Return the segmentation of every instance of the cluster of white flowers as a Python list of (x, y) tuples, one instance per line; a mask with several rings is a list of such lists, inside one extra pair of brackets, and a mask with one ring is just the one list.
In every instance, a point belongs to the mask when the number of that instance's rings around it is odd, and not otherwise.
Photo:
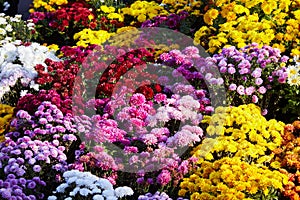
[(295, 65), (291, 65), (287, 67), (288, 78), (287, 79), (287, 83), (292, 86), (293, 85), (300, 86), (300, 63), (299, 56), (295, 56), (294, 59), (295, 63), (296, 63)]
[[(29, 39), (30, 35), (31, 35), (31, 31), (35, 29), (35, 26), (33, 22), (32, 24), (32, 20), (24, 21), (21, 19), (22, 15), (8, 16), (3, 13), (0, 13), (0, 45), (2, 45), (8, 42), (10, 42), (14, 41), (18, 39)], [(14, 31), (18, 30), (22, 32), (23, 33), (18, 33)]]
[(133, 195), (133, 190), (129, 187), (125, 186), (114, 189), (112, 184), (106, 179), (97, 177), (89, 172), (81, 172), (77, 170), (72, 170), (64, 173), (63, 175), (65, 182), (58, 186), (54, 192), (53, 191), (54, 195), (48, 197), (48, 200), (56, 200), (61, 199), (70, 200), (75, 199), (75, 196), (78, 195), (86, 199), (97, 200), (116, 200), (125, 196), (129, 196)]
[(34, 79), (37, 75), (35, 68), (36, 65), (39, 64), (43, 65), (46, 69), (47, 66), (44, 61), (48, 58), (57, 61), (60, 59), (56, 57), (54, 52), (49, 50), (48, 48), (37, 43), (32, 43), (26, 46), (22, 45), (20, 41), (16, 41), (14, 42), (10, 42), (3, 45), (0, 49), (0, 100), (4, 94), (10, 91), (10, 87), (13, 87), (20, 78), (21, 82), (24, 86), (30, 86), (30, 88), (34, 88), (35, 90), (39, 89), (37, 84), (35, 84)]

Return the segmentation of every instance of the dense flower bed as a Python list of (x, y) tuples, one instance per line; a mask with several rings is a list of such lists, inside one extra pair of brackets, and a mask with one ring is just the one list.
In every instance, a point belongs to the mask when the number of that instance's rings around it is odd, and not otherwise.
[(300, 46), (299, 40), (300, 14), (300, 2), (283, 0), (263, 1), (205, 1), (166, 0), (158, 1), (34, 0), (30, 18), (24, 22), (19, 15), (12, 17), (0, 13), (0, 199), (18, 200), (55, 199), (89, 199), (93, 200), (116, 199), (156, 200), (243, 199), (300, 199), (299, 135), (300, 131)]

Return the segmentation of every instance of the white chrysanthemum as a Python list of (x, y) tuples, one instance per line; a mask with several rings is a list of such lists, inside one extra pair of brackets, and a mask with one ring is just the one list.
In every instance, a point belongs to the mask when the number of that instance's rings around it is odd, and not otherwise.
[(39, 85), (37, 84), (32, 81), (30, 83), (30, 88), (34, 89), (35, 91), (39, 91)]
[(98, 188), (94, 188), (93, 190), (92, 188), (92, 193), (95, 194), (103, 192), (102, 191), (102, 190)]
[(0, 25), (6, 25), (7, 23), (6, 19), (4, 17), (0, 17)]
[(82, 184), (92, 189), (96, 187), (94, 187), (95, 185), (94, 186), (95, 180), (96, 182), (98, 178), (95, 179), (95, 177), (87, 177), (89, 178), (85, 178), (82, 182)]
[(49, 195), (48, 200), (57, 200), (57, 197), (55, 196), (50, 196)]
[(83, 189), (80, 189), (79, 193), (84, 196), (89, 196), (87, 195), (92, 194), (92, 191), (86, 188), (81, 188)]
[(294, 85), (299, 86), (300, 84), (300, 77), (297, 73), (297, 75), (295, 75), (288, 77), (287, 83), (292, 86)]
[(21, 90), (20, 95), (21, 97), (25, 96), (28, 92), (28, 90)]
[(2, 85), (0, 82), (0, 91), (2, 95), (0, 95), (0, 99), (6, 92), (10, 91), (10, 87), (6, 85)]
[(8, 63), (16, 61), (18, 55), (17, 48), (14, 44), (10, 43), (8, 43), (4, 45), (0, 50), (3, 51), (4, 55), (4, 63)]
[(15, 17), (11, 17), (10, 20), (12, 22), (17, 22), (17, 23), (21, 21), (21, 20), (22, 19), (17, 16), (13, 16)]
[(93, 200), (104, 200), (104, 197), (101, 195), (94, 195), (93, 198)]
[(110, 196), (105, 199), (107, 200), (118, 200), (118, 198), (114, 196)]
[(110, 196), (115, 196), (115, 191), (113, 190), (105, 190), (102, 192), (102, 196), (106, 197), (106, 198)]
[(98, 187), (95, 183), (97, 181), (93, 181), (90, 185), (87, 185), (87, 186), (90, 190), (99, 189), (99, 185)]
[(85, 178), (94, 178), (96, 181), (98, 178), (89, 172), (82, 172), (80, 175), (80, 177)]
[(13, 38), (8, 36), (6, 36), (4, 40), (6, 40), (8, 42), (12, 42)]
[(66, 188), (69, 186), (68, 184), (64, 183), (60, 184), (56, 189), (56, 191), (60, 193), (64, 193)]
[(129, 196), (133, 195), (134, 192), (133, 191), (130, 187), (126, 186), (122, 186), (124, 187), (119, 187), (115, 189), (115, 194), (116, 196), (121, 198), (125, 196)]
[(109, 190), (113, 190), (113, 187), (111, 183), (106, 179), (100, 178), (96, 183), (96, 185), (99, 185), (102, 189)]
[(72, 200), (72, 198), (71, 197), (67, 197), (67, 198), (64, 199), (66, 200)]
[(9, 32), (13, 31), (12, 27), (9, 23), (5, 28), (5, 30)]
[(77, 178), (78, 174), (82, 173), (78, 170), (71, 170), (69, 171), (64, 172), (63, 176), (65, 179), (69, 179), (68, 178), (76, 176)]
[(74, 190), (69, 193), (70, 196), (75, 196), (80, 190), (80, 188), (78, 187), (76, 187), (73, 189)]
[(106, 179), (97, 177), (89, 172), (81, 172), (77, 170), (71, 170), (66, 172), (62, 175), (67, 183), (62, 184), (55, 190), (60, 193), (64, 193), (66, 187), (74, 187), (74, 182), (77, 186), (68, 194), (67, 195), (74, 197), (78, 195), (85, 197), (95, 194), (93, 197), (93, 200), (105, 200), (103, 199), (117, 200), (119, 196), (121, 198), (125, 196), (128, 196), (133, 194), (133, 190), (127, 186), (123, 187), (116, 188), (116, 192), (114, 189), (112, 184)]
[(299, 66), (295, 65), (297, 66), (289, 66), (287, 69), (288, 77), (291, 77), (298, 74), (300, 69), (299, 70)]
[(34, 52), (31, 46), (19, 46), (18, 49), (19, 59), (24, 66), (24, 67), (28, 68), (33, 67), (37, 64), (40, 64), (36, 62), (35, 61), (35, 57)]
[(18, 64), (8, 63), (1, 68), (0, 77), (1, 78), (0, 80), (8, 79), (12, 77), (14, 77), (14, 79), (19, 78), (22, 76), (27, 75), (24, 73), (30, 73), (29, 76), (31, 76), (31, 73), (26, 70), (23, 69), (21, 65)]
[(71, 177), (66, 180), (67, 183), (70, 184), (75, 183), (77, 179), (76, 175), (75, 177)]
[(21, 45), (23, 42), (20, 40), (17, 40), (10, 42), (15, 45)]
[(295, 61), (298, 66), (300, 63), (300, 56), (299, 55), (296, 55), (293, 57), (294, 63)]

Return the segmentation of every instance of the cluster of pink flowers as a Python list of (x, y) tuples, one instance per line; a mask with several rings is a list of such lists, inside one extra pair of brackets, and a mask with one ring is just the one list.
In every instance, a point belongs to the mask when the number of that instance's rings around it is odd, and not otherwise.
[[(83, 170), (85, 165), (89, 169), (96, 169), (97, 173), (111, 181), (113, 184), (117, 184), (118, 177), (122, 176), (126, 176), (128, 180), (135, 180), (138, 187), (148, 186), (152, 188), (159, 186), (175, 186), (194, 164), (197, 159), (186, 157), (181, 157), (184, 152), (190, 151), (190, 147), (202, 141), (203, 135), (203, 130), (197, 126), (200, 122), (202, 118), (199, 101), (190, 96), (186, 95), (182, 97), (178, 94), (168, 98), (164, 93), (159, 93), (154, 96), (154, 100), (147, 100), (143, 94), (135, 93), (128, 100), (125, 94), (123, 97), (129, 101), (127, 106), (124, 100), (114, 99), (122, 104), (115, 107), (113, 112), (106, 108), (110, 106), (109, 102), (103, 107), (104, 115), (93, 115), (90, 117), (83, 115), (75, 117), (81, 137), (85, 139), (84, 148), (77, 152), (77, 160), (73, 166), (74, 169)], [(135, 174), (117, 173), (118, 170), (129, 172), (138, 172)], [(98, 103), (94, 99), (92, 103)], [(87, 153), (84, 149), (91, 151)], [(116, 119), (111, 119), (114, 115)], [(156, 110), (156, 106), (161, 106), (157, 109)]]

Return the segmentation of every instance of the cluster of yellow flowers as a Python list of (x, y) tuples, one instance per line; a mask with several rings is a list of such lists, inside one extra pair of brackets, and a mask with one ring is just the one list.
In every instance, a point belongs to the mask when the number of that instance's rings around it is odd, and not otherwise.
[(0, 116), (1, 114), (0, 121), (0, 142), (3, 142), (5, 140), (4, 135), (4, 133), (11, 120), (13, 116), (14, 107), (12, 107), (8, 105), (4, 104), (0, 104)]
[(292, 1), (288, 0), (241, 0), (237, 1), (225, 0), (216, 0), (204, 14), (203, 19), (205, 23), (195, 34), (194, 42), (206, 47), (210, 53), (215, 53), (224, 47), (231, 45), (237, 46), (239, 48), (243, 47), (248, 44), (255, 42), (261, 45), (269, 45), (275, 48), (279, 48), (283, 52), (293, 55), (300, 55), (300, 34), (299, 30), (300, 22), (300, 12), (299, 8), (300, 4), (299, 0)]
[(30, 9), (30, 13), (32, 13), (36, 11), (36, 10), (43, 11), (47, 11), (49, 12), (54, 11), (60, 6), (68, 3), (68, 0), (33, 0), (33, 7), (34, 8)]
[(150, 2), (144, 1), (135, 1), (130, 7), (126, 7), (121, 9), (121, 14), (126, 16), (126, 15), (134, 18), (135, 19), (131, 20), (130, 19), (131, 23), (130, 25), (133, 25), (138, 22), (141, 23), (156, 16), (161, 15), (166, 15), (169, 13), (164, 8), (155, 2), (154, 1)]
[(136, 40), (140, 37), (141, 33), (141, 32), (138, 28), (131, 26), (126, 26), (118, 29), (117, 28), (116, 35), (115, 35), (108, 40), (110, 45), (120, 47), (135, 47), (136, 43)]
[[(180, 196), (190, 195), (192, 199), (244, 199), (261, 192), (261, 195), (268, 195), (271, 189), (277, 192), (283, 188), (283, 184), (287, 183), (288, 177), (278, 171), (272, 171), (271, 169), (276, 169), (281, 166), (271, 163), (272, 158), (274, 158), (273, 150), (281, 145), (282, 138), (281, 135), (284, 131), (284, 124), (273, 119), (268, 121), (261, 114), (260, 108), (253, 104), (249, 104), (236, 107), (220, 107), (216, 108), (214, 116), (205, 116), (204, 122), (209, 124), (206, 130), (207, 136), (200, 145), (195, 148), (192, 153), (199, 159), (198, 163), (199, 167), (193, 171), (193, 173), (189, 178), (185, 178), (181, 184)], [(271, 168), (265, 166), (271, 165)]]
[(203, 3), (202, 1), (186, 0), (163, 0), (162, 3), (167, 9), (170, 13), (178, 13), (182, 11), (186, 11), (196, 16), (200, 16), (200, 6), (204, 4)]
[[(116, 8), (109, 6), (103, 5), (96, 11), (99, 23), (103, 21), (102, 17), (106, 17), (107, 20), (111, 20), (115, 19), (120, 22), (124, 22), (125, 15), (133, 17), (133, 19), (130, 19), (130, 26), (123, 27), (114, 29), (118, 35), (118, 37), (113, 39), (113, 41), (110, 41), (111, 44), (119, 46), (130, 46), (135, 43), (134, 38), (138, 39), (139, 33), (134, 26), (137, 22), (141, 23), (148, 19), (150, 19), (158, 15), (167, 13), (167, 11), (165, 10), (158, 4), (154, 2), (140, 1), (136, 1), (129, 7), (124, 8), (116, 10)], [(79, 40), (75, 45), (87, 47), (90, 44), (102, 44), (106, 41), (113, 35), (116, 33), (109, 33), (103, 30), (97, 30), (99, 31), (89, 29), (85, 29), (73, 35), (74, 40)], [(128, 34), (123, 34), (123, 32), (127, 31), (130, 30)], [(137, 38), (132, 36), (138, 34)]]
[(74, 35), (74, 39), (79, 41), (75, 44), (78, 46), (81, 46), (86, 47), (91, 44), (96, 44), (98, 45), (102, 44), (108, 40), (114, 33), (108, 33), (108, 32), (103, 30), (99, 30), (95, 31), (90, 29), (83, 29), (83, 30), (75, 34)]
[(212, 199), (217, 200), (240, 199), (250, 200), (256, 194), (261, 190), (266, 197), (272, 190), (279, 190), (283, 188), (283, 183), (288, 183), (288, 177), (278, 171), (272, 171), (266, 168), (262, 168), (252, 164), (242, 161), (236, 157), (233, 158), (225, 157), (214, 162), (202, 161), (200, 166), (197, 171), (188, 178), (184, 178), (183, 182), (180, 185), (181, 188), (179, 192), (179, 196), (184, 196), (189, 192), (191, 200), (208, 200)]
[(124, 16), (119, 13), (119, 9), (118, 12), (115, 7), (111, 6), (102, 5), (98, 10), (97, 8), (97, 13), (96, 11), (97, 16), (99, 19), (103, 16), (105, 16), (109, 19), (116, 19), (121, 22), (125, 21), (124, 20)]
[(248, 157), (255, 159), (262, 155), (264, 155), (267, 149), (272, 150), (281, 144), (281, 134), (284, 130), (284, 124), (273, 119), (268, 121), (261, 115), (261, 109), (254, 104), (250, 104), (246, 105), (241, 105), (237, 107), (217, 107), (213, 116), (207, 116), (204, 122), (210, 123), (206, 130), (209, 137), (204, 142), (210, 144), (211, 142), (215, 142), (215, 144), (208, 154), (200, 149), (195, 149), (195, 154), (200, 157), (204, 152), (207, 158), (211, 157), (213, 152), (220, 152), (224, 151), (228, 153), (232, 153), (237, 156), (245, 158)]
[(158, 58), (160, 54), (167, 52), (168, 52), (173, 49), (178, 49), (180, 46), (175, 42), (172, 44), (168, 46), (166, 44), (162, 44), (159, 42), (153, 42), (153, 43), (146, 40), (138, 40), (139, 38), (143, 38), (142, 34), (146, 34), (144, 32), (135, 27), (131, 26), (126, 26), (121, 28), (117, 29), (116, 34), (109, 38), (108, 42), (110, 45), (118, 47), (135, 48), (137, 49), (142, 47), (143, 48), (151, 49), (155, 50), (153, 53), (155, 58)]

